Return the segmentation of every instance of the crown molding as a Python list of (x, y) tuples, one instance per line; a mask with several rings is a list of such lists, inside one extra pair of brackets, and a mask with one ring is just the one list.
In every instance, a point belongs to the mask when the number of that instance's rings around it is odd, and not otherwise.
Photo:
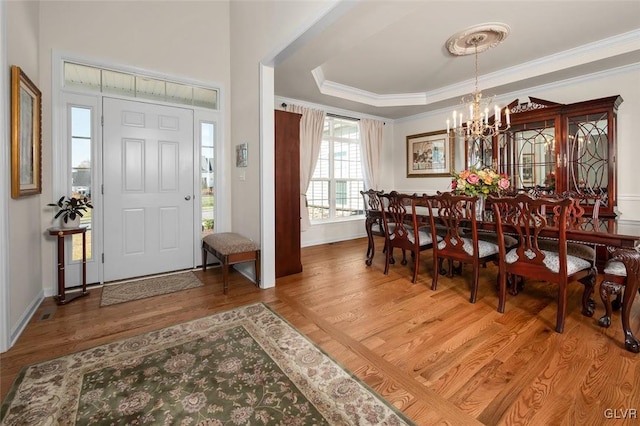
[[(640, 62), (602, 71), (596, 72), (576, 77), (570, 78), (536, 86), (530, 86), (524, 89), (503, 94), (496, 98), (494, 102), (500, 102), (507, 103), (516, 99), (527, 97), (527, 92), (540, 92), (550, 90), (563, 86), (568, 86), (599, 79), (614, 76), (619, 74), (640, 71)], [(419, 119), (437, 116), (448, 115), (450, 112), (450, 108), (440, 108), (438, 109), (400, 118), (393, 120), (394, 123), (410, 122)], [(620, 199), (620, 194), (617, 198)]]
[[(623, 54), (640, 50), (640, 29), (625, 33), (542, 58), (478, 77), (478, 84), (486, 90), (490, 88), (525, 80), (537, 76), (551, 73)], [(320, 93), (377, 107), (425, 105), (465, 95), (474, 84), (474, 78), (428, 92), (403, 93), (395, 94), (379, 94), (325, 79), (321, 65), (311, 71)]]

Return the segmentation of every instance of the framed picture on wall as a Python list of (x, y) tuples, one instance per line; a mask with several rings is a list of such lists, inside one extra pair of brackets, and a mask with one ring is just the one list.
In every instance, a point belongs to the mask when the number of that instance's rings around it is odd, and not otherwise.
[(11, 192), (13, 198), (41, 193), (41, 92), (18, 66), (13, 65), (11, 69)]
[(453, 172), (454, 153), (453, 134), (449, 135), (445, 130), (430, 132), (406, 136), (407, 150), (407, 177), (451, 176)]

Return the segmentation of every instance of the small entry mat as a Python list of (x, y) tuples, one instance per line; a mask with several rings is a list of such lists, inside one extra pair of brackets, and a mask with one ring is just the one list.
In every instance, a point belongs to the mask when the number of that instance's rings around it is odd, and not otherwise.
[(187, 289), (199, 287), (204, 285), (193, 272), (189, 272), (160, 276), (121, 283), (105, 285), (102, 290), (102, 294), (100, 306), (107, 306), (174, 292)]

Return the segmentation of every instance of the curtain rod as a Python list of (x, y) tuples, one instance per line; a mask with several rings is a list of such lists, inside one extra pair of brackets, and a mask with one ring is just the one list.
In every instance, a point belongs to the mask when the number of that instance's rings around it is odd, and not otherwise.
[[(360, 121), (360, 119), (343, 115), (336, 114), (327, 112), (326, 115), (332, 117), (346, 119), (356, 121)], [(287, 104), (283, 102), (281, 105), (281, 107), (286, 108), (287, 106)], [(383, 125), (386, 125), (386, 122), (383, 122)]]
[[(331, 117), (340, 118), (357, 121), (360, 121), (360, 119), (332, 113), (328, 113), (327, 111), (326, 115)], [(281, 105), (284, 108), (288, 107), (287, 106), (287, 104), (283, 102)]]

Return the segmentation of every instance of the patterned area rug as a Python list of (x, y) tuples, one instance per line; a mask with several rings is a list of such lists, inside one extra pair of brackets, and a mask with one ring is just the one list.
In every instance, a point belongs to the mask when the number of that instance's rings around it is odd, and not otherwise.
[(106, 285), (103, 287), (100, 306), (107, 306), (169, 293), (192, 288), (203, 286), (203, 284), (192, 271), (184, 273), (156, 277), (123, 283)]
[(0, 422), (7, 425), (75, 424), (256, 425), (403, 425), (413, 423), (323, 352), (282, 318), (263, 304), (259, 303), (228, 311), (26, 367), (21, 372), (1, 407)]

